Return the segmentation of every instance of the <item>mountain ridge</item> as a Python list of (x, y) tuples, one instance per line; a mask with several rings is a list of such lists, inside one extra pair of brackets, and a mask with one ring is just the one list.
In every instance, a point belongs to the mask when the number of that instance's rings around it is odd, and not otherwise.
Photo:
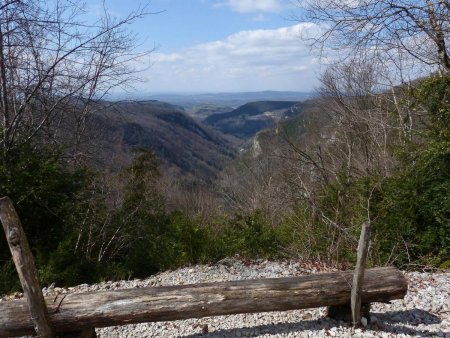
[(264, 129), (274, 127), (278, 121), (296, 115), (301, 108), (301, 102), (295, 101), (274, 101), (266, 100), (264, 101), (249, 102), (229, 112), (213, 114), (207, 117), (202, 122), (226, 134), (229, 134), (242, 139), (247, 139), (253, 137), (260, 131)]
[(170, 103), (182, 106), (186, 108), (201, 104), (215, 104), (219, 105), (237, 107), (246, 103), (254, 101), (272, 100), (273, 101), (303, 101), (312, 97), (314, 93), (295, 91), (277, 91), (267, 90), (265, 91), (254, 91), (232, 92), (206, 93), (145, 93), (136, 95), (132, 98), (130, 95), (121, 97), (120, 96), (114, 97), (113, 95), (112, 99), (117, 100), (123, 99), (127, 100), (131, 99), (135, 101), (156, 100)]

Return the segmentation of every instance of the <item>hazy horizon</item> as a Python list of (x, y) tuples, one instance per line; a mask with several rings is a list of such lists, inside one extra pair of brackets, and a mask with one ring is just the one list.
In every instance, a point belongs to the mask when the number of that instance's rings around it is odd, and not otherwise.
[(314, 91), (307, 92), (301, 91), (281, 91), (265, 90), (263, 91), (246, 91), (224, 92), (167, 92), (129, 93), (120, 93), (107, 95), (104, 99), (107, 100), (121, 100), (140, 101), (151, 100), (168, 101), (173, 100), (174, 102), (181, 101), (196, 101), (204, 103), (208, 103), (208, 99), (212, 103), (225, 100), (246, 101), (268, 100), (291, 101), (300, 101), (313, 97)]

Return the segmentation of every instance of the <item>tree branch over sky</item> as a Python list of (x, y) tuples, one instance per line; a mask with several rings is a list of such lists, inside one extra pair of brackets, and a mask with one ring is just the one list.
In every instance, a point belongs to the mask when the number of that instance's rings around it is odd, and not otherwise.
[(310, 21), (324, 25), (324, 32), (313, 41), (316, 46), (348, 51), (352, 53), (369, 52), (380, 53), (385, 57), (394, 53), (406, 53), (425, 64), (437, 67), (443, 72), (450, 73), (450, 6), (448, 0), (402, 0), (398, 1), (386, 0), (308, 0), (304, 1), (298, 0), (298, 4), (305, 10), (297, 19), (301, 21)]
[(85, 22), (86, 14), (83, 8), (71, 1), (59, 0), (52, 2), (24, 0), (11, 0), (3, 3), (0, 15), (0, 145), (5, 154), (16, 145), (34, 140), (46, 127), (48, 135), (56, 133), (59, 128), (53, 128), (49, 134), (49, 126), (56, 127), (62, 115), (67, 115), (70, 107), (75, 108), (76, 133), (82, 133), (91, 101), (100, 98), (114, 86), (124, 86), (127, 82), (136, 78), (132, 64), (146, 53), (136, 53), (136, 37), (126, 29), (127, 25), (149, 14), (146, 6), (140, 7), (120, 18), (112, 17), (105, 7), (102, 14), (98, 16), (95, 22)]

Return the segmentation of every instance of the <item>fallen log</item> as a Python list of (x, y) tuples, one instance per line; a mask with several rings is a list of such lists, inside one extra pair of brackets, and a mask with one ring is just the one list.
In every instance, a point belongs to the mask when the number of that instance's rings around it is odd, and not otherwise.
[[(164, 321), (232, 314), (288, 310), (345, 304), (349, 305), (353, 271), (324, 273), (295, 277), (235, 281), (174, 286), (143, 288), (61, 295), (56, 299), (52, 297), (46, 297), (50, 323), (57, 333), (95, 327), (101, 327), (146, 322)], [(368, 269), (363, 277), (362, 302), (366, 303), (377, 302), (386, 302), (390, 300), (403, 298), (407, 291), (407, 281), (400, 271), (392, 267)], [(0, 337), (24, 335), (33, 333), (33, 325), (24, 299), (0, 303)]]

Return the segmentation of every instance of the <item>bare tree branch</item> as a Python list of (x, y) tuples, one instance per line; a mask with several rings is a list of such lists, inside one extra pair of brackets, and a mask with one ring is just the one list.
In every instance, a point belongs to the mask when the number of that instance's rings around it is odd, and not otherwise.
[(312, 41), (314, 46), (319, 46), (322, 51), (325, 46), (339, 50), (341, 55), (344, 49), (349, 53), (372, 53), (373, 51), (382, 52), (384, 58), (391, 57), (390, 53), (405, 52), (424, 63), (437, 66), (444, 72), (450, 72), (450, 50), (448, 45), (450, 37), (450, 9), (448, 0), (401, 0), (397, 1), (389, 0), (360, 0), (356, 1), (326, 0), (296, 0), (303, 11), (301, 16), (297, 16), (297, 20), (318, 23), (323, 29), (322, 33)]
[(149, 14), (146, 6), (140, 7), (119, 19), (111, 17), (105, 7), (103, 16), (96, 23), (88, 24), (80, 22), (84, 10), (70, 0), (58, 0), (54, 2), (38, 2), (29, 0), (3, 1), (0, 13), (0, 142), (3, 152), (8, 152), (17, 144), (50, 137), (52, 142), (68, 142), (69, 134), (60, 132), (61, 126), (71, 124), (73, 133), (72, 147), (76, 147), (85, 129), (85, 123), (91, 109), (91, 103), (100, 98), (112, 88), (116, 86), (123, 86), (137, 78), (136, 64), (151, 51), (136, 52), (137, 41), (135, 36), (126, 29), (129, 24)]

